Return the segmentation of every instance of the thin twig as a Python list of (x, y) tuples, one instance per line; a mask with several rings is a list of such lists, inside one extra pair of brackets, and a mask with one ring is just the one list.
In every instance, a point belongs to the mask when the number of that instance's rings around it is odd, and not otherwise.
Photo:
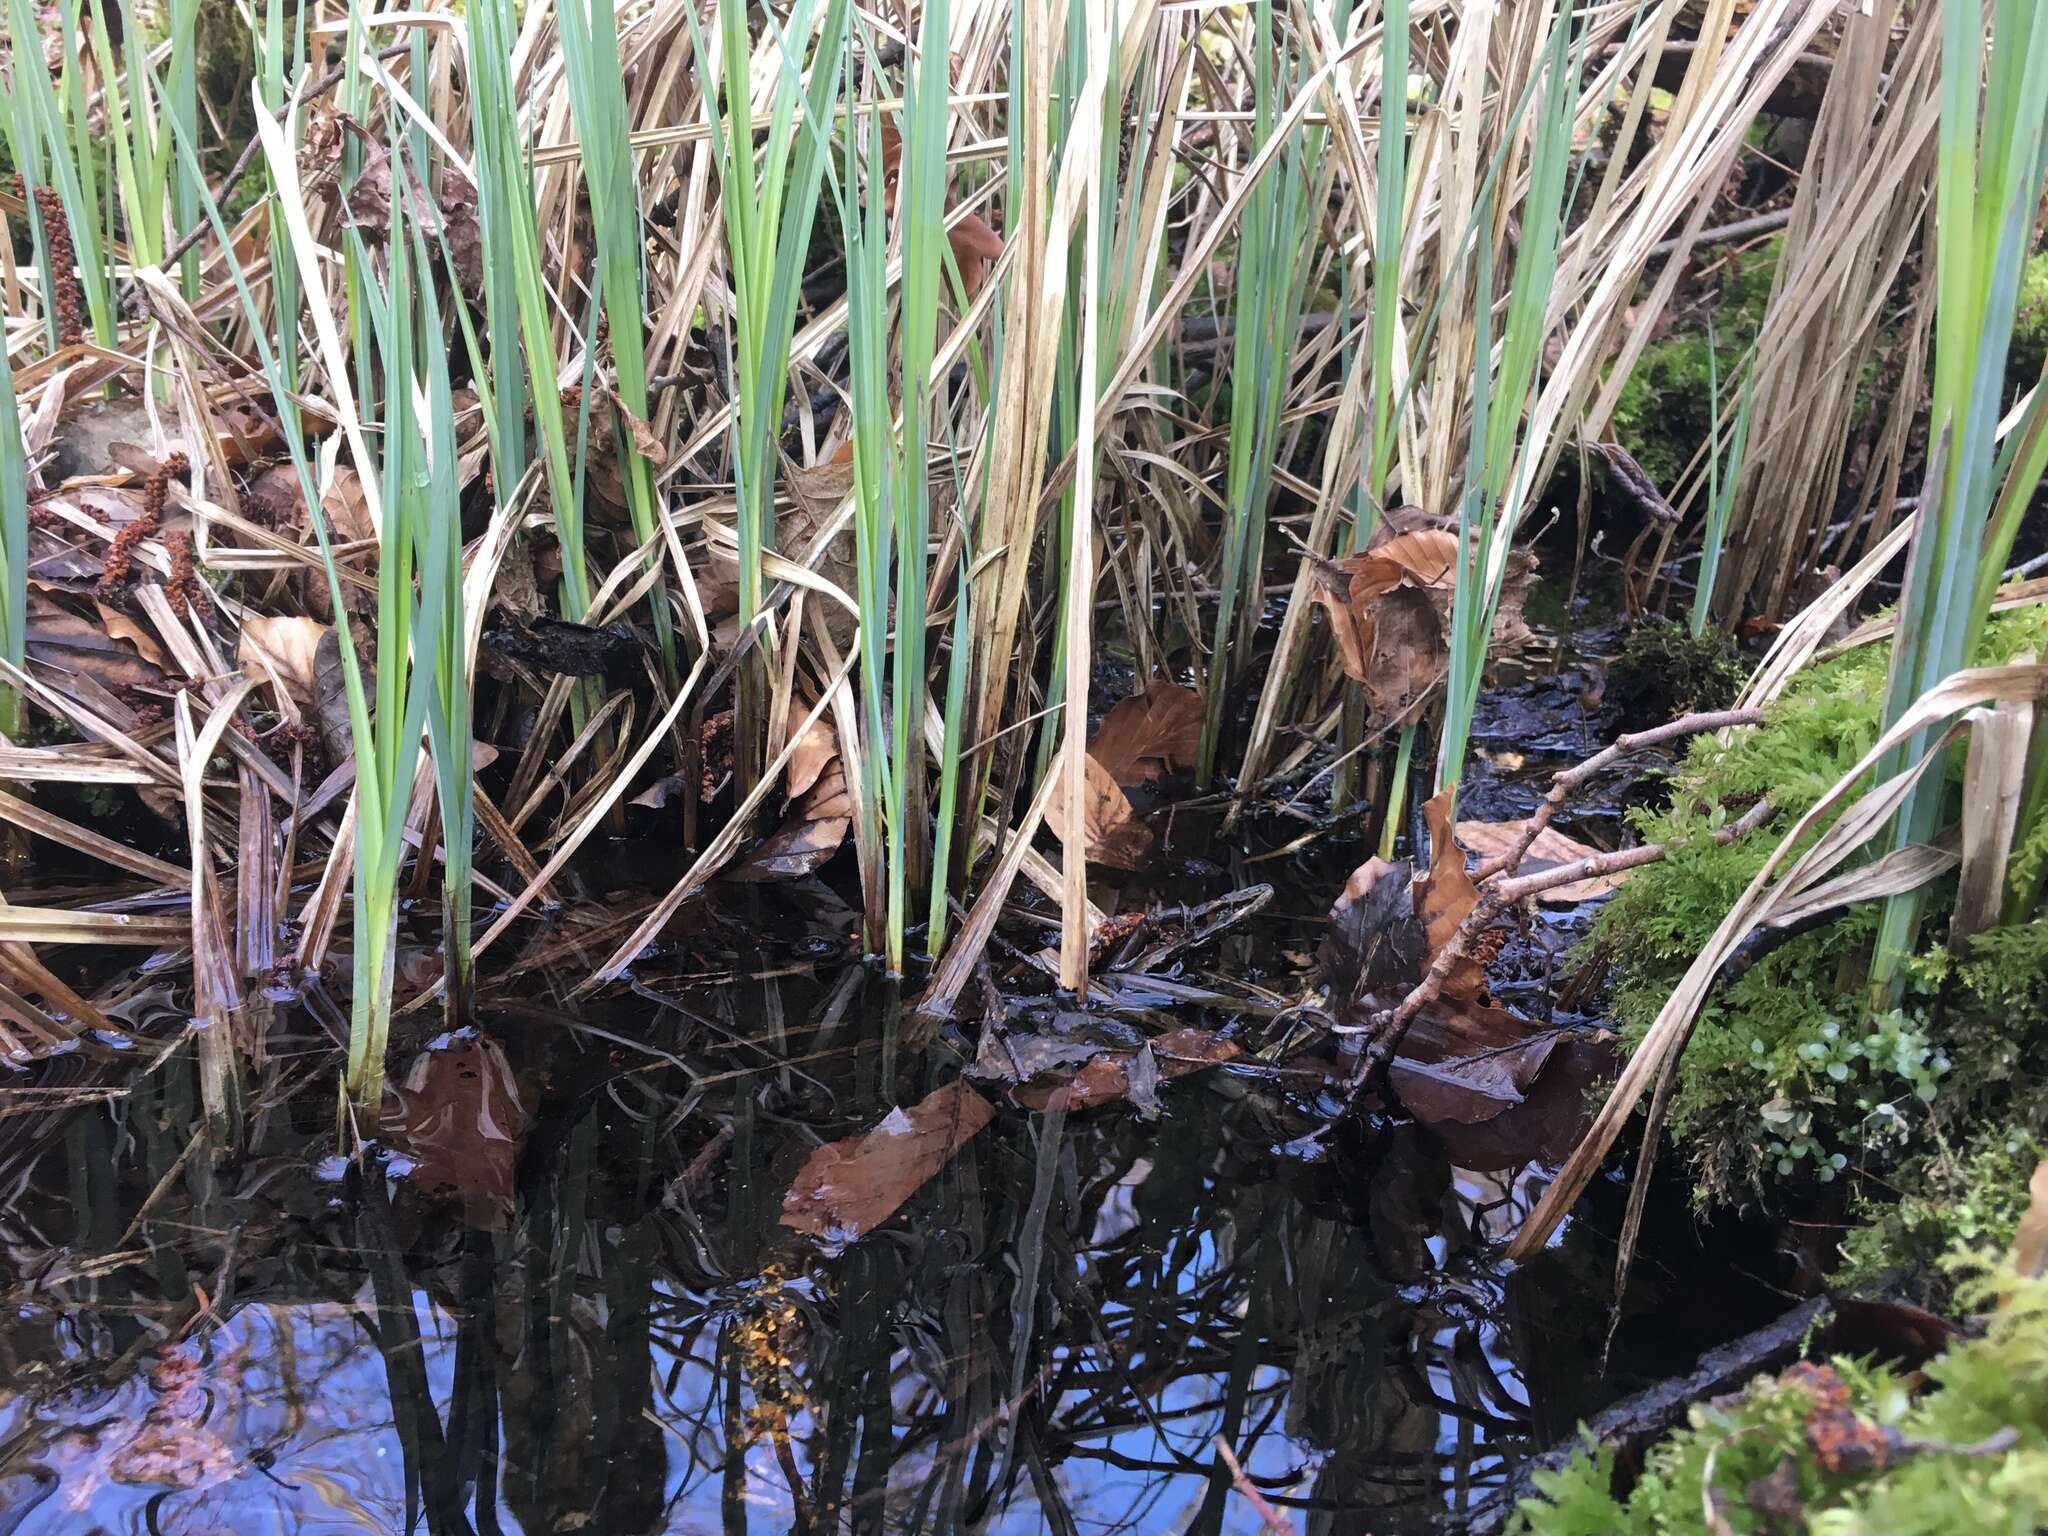
[[(1352, 1092), (1376, 1076), (1398, 1050), (1413, 1019), (1438, 996), (1453, 967), (1500, 914), (1516, 902), (1545, 890), (1655, 862), (1666, 856), (1667, 844), (1647, 844), (1631, 849), (1594, 855), (1517, 879), (1493, 881), (1484, 888), (1481, 898), (1436, 956), (1423, 980), (1393, 1009), (1374, 1013), (1365, 1028), (1371, 1039), (1351, 1079)], [(1759, 802), (1737, 820), (1711, 833), (1717, 843), (1728, 844), (1761, 826), (1775, 811), (1767, 798)]]
[(1502, 853), (1477, 865), (1471, 876), (1479, 884), (1504, 872), (1513, 873), (1550, 820), (1574, 792), (1623, 757), (1684, 736), (1761, 723), (1764, 713), (1758, 709), (1736, 709), (1695, 713), (1648, 730), (1620, 736), (1612, 744), (1575, 767), (1561, 771), (1554, 777), (1551, 791), (1526, 822), (1516, 841)]
[[(260, 146), (260, 137), (251, 136), (213, 197), (216, 204), (225, 204), (252, 163)], [(210, 226), (210, 219), (202, 217), (165, 255), (159, 265), (166, 270), (199, 241)], [(321, 76), (297, 98), (298, 105), (315, 99), (342, 81), (349, 67), (345, 64), (335, 67)], [(378, 51), (375, 57), (380, 61), (410, 54), (411, 43), (400, 43)]]

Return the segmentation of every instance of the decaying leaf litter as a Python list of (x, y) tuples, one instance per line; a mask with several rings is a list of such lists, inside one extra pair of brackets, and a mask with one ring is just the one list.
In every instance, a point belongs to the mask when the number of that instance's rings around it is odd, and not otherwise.
[[(902, 1049), (940, 1076), (807, 1160), (781, 1208), (790, 1228), (857, 1247), (969, 1151), (1000, 1099), (1048, 1124), (1114, 1104), (1153, 1124), (1184, 1094), (1284, 1091), (1317, 1122), (1283, 1137), (1296, 1157), (1341, 1157), (1360, 1128), (1408, 1117), (1475, 1173), (1565, 1161), (1512, 1250), (1534, 1256), (1658, 1078), (1616, 1283), (1627, 1279), (1671, 1079), (1700, 1009), (1774, 948), (1865, 902), (1885, 903), (1872, 999), (1895, 998), (1931, 883), (1955, 880), (1954, 947), (2040, 919), (2025, 842), (2041, 811), (2035, 655), (1965, 669), (1975, 628), (2030, 599), (2002, 578), (2043, 463), (2035, 395), (1970, 412), (1954, 361), (1974, 334), (2000, 359), (2017, 315), (2010, 282), (2031, 230), (1911, 243), (1933, 189), (1995, 208), (2040, 138), (2033, 74), (1935, 165), (1930, 126), (1982, 64), (1957, 1), (1844, 16), (1794, 0), (1613, 9), (1380, 5), (1210, 15), (1077, 2), (1066, 19), (929, 3), (882, 29), (844, 0), (805, 0), (765, 28), (746, 9), (486, 4), (458, 14), (236, 18), (255, 57), (243, 102), (197, 98), (194, 33), (136, 52), (158, 19), (93, 5), (93, 48), (51, 54), (29, 5), (10, 11), (10, 397), (5, 448), (5, 819), (21, 888), (0, 909), (8, 1045), (31, 1075), (61, 1056), (173, 1060), (181, 1034), (120, 1023), (134, 980), (93, 947), (144, 950), (143, 974), (189, 974), (197, 1114), (225, 1164), (301, 1065), (300, 1029), (347, 1043), (341, 1150), (385, 1150), (476, 1224), (504, 1218), (535, 1095), (498, 1042), (532, 992), (676, 1007), (652, 977), (748, 920), (804, 929), (801, 964), (868, 957), (902, 981)], [(1894, 651), (1881, 741), (1819, 795), (1728, 804), (1696, 847), (1574, 818), (1615, 771), (1753, 729), (1911, 539)], [(1564, 591), (1617, 566), (1626, 612), (1677, 603), (1776, 640), (1736, 705), (1605, 729), (1598, 662), (1583, 662), (1577, 756), (1473, 743), (1488, 692), (1560, 691), (1569, 661), (1554, 629), (1528, 620), (1539, 552)], [(1687, 473), (1660, 487), (1610, 434), (1651, 316), (1711, 300), (1716, 245), (1742, 239), (1747, 134), (1788, 110), (1814, 114), (1827, 147), (1766, 196), (1787, 233), (1770, 310)], [(1756, 840), (1775, 845), (1579, 1140), (1583, 1109), (1620, 1045), (1515, 958), (1648, 866)], [(1868, 357), (1873, 294), (1894, 286), (1911, 316), (1891, 355), (1935, 359), (1935, 409), (1999, 428), (1916, 435), (1917, 389), (1893, 386), (1833, 495), (1925, 477), (1918, 520), (1759, 510), (1800, 478), (1773, 423), (1749, 455), (1751, 411), (1802, 382), (1803, 356)], [(1798, 618), (1784, 582), (1716, 583), (1726, 539), (1742, 572), (1763, 548), (1851, 570)], [(1834, 248), (1822, 238), (1852, 140), (1892, 186)], [(1262, 912), (1334, 898), (1319, 952), (1257, 953)], [(740, 1036), (791, 1091), (805, 1057), (776, 1010)], [(2003, 7), (1992, 30), (2030, 60), (2048, 30)], [(1941, 751), (1967, 760), (1961, 821), (1939, 803)], [(1864, 106), (1881, 63), (1920, 116)], [(742, 1141), (729, 1123), (691, 1159), (688, 1187)], [(1261, 877), (1313, 849), (1320, 889)], [(631, 1055), (637, 1031), (571, 1025)], [(1576, 538), (1558, 512), (1579, 459)]]

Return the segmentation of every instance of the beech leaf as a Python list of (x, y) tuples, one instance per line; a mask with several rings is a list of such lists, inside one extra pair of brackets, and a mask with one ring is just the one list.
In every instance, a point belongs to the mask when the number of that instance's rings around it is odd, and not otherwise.
[(872, 1130), (816, 1148), (800, 1169), (784, 1199), (780, 1223), (836, 1245), (853, 1243), (885, 1222), (995, 1116), (994, 1108), (965, 1082), (957, 1078), (908, 1109), (896, 1108)]

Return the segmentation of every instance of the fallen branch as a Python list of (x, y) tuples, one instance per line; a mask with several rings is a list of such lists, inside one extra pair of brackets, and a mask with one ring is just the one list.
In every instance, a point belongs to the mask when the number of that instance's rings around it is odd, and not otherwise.
[(1762, 723), (1762, 709), (1732, 709), (1691, 714), (1652, 729), (1620, 736), (1612, 744), (1576, 766), (1556, 773), (1550, 792), (1526, 822), (1517, 841), (1503, 853), (1478, 865), (1471, 874), (1474, 881), (1481, 884), (1497, 875), (1515, 870), (1544, 828), (1573, 793), (1625, 756), (1686, 736)]
[(1774, 232), (1788, 226), (1793, 210), (1788, 206), (1702, 231), (1688, 246), (1682, 238), (1670, 239), (1651, 248), (1650, 259), (1667, 259), (1683, 248), (1695, 251), (1708, 246), (1748, 239), (1755, 236)]
[[(1495, 878), (1483, 887), (1481, 898), (1433, 960), (1427, 975), (1395, 1008), (1375, 1012), (1361, 1028), (1371, 1039), (1349, 1083), (1353, 1093), (1383, 1070), (1397, 1052), (1411, 1023), (1424, 1007), (1437, 999), (1452, 969), (1496, 918), (1519, 901), (1553, 888), (1657, 862), (1667, 855), (1668, 844), (1645, 844), (1634, 848), (1593, 855), (1516, 879)], [(1712, 832), (1713, 840), (1724, 845), (1740, 838), (1767, 822), (1776, 809), (1768, 799), (1760, 801), (1736, 821)], [(1521, 853), (1509, 850), (1518, 864)]]
[(1757, 1374), (1784, 1366), (1797, 1358), (1807, 1337), (1830, 1319), (1833, 1304), (1820, 1298), (1804, 1302), (1774, 1322), (1703, 1355), (1691, 1373), (1660, 1382), (1613, 1405), (1591, 1418), (1583, 1429), (1550, 1450), (1520, 1461), (1503, 1484), (1472, 1510), (1466, 1528), (1476, 1535), (1500, 1530), (1514, 1514), (1520, 1501), (1536, 1494), (1535, 1476), (1540, 1472), (1560, 1470), (1591, 1441), (1626, 1455), (1640, 1450), (1683, 1421), (1694, 1404), (1743, 1388)]

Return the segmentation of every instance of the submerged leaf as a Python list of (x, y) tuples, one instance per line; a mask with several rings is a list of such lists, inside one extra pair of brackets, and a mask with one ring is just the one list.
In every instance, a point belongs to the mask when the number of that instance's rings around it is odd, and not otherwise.
[(886, 1221), (996, 1115), (992, 1106), (962, 1080), (955, 1079), (907, 1110), (898, 1107), (871, 1131), (818, 1147), (800, 1169), (784, 1199), (780, 1219), (784, 1225), (834, 1243), (854, 1242)]
[[(1138, 815), (1112, 774), (1092, 755), (1084, 756), (1084, 825), (1087, 841), (1086, 856), (1091, 862), (1126, 870), (1137, 869), (1153, 846), (1153, 834)], [(1054, 764), (1056, 782), (1044, 821), (1055, 836), (1065, 841), (1064, 756)]]
[(509, 1218), (517, 1159), (531, 1119), (522, 1092), (503, 1047), (486, 1036), (466, 1035), (418, 1056), (385, 1113), (382, 1129), (396, 1150), (415, 1165), (411, 1181), (424, 1192), (460, 1201), (472, 1223), (496, 1228)]
[(1202, 698), (1190, 688), (1165, 680), (1154, 680), (1141, 695), (1121, 700), (1105, 714), (1088, 752), (1120, 786), (1151, 782), (1171, 772), (1191, 770), (1195, 764), (1203, 720)]
[(1606, 1031), (1543, 1028), (1492, 1005), (1431, 1003), (1416, 1016), (1389, 1071), (1388, 1083), (1407, 1110), (1436, 1134), (1460, 1167), (1489, 1171), (1562, 1158), (1573, 1148), (1589, 1116), (1587, 1089), (1613, 1068), (1613, 1036)]
[(1317, 955), (1323, 981), (1340, 1004), (1370, 992), (1404, 993), (1421, 979), (1425, 937), (1415, 913), (1409, 864), (1374, 858), (1353, 873), (1329, 915), (1328, 931)]

